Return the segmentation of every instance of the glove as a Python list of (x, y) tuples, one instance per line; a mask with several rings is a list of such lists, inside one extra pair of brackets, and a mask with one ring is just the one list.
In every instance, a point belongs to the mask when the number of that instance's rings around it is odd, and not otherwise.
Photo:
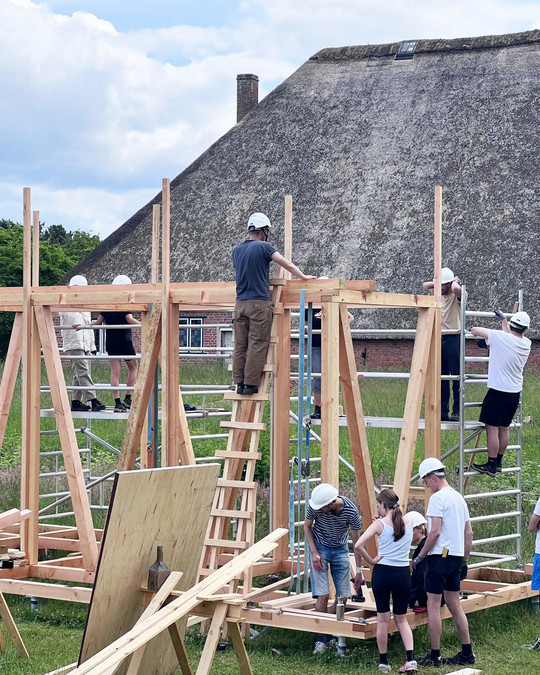
[(418, 566), (422, 561), (423, 560), (419, 557), (421, 556), (418, 556), (412, 560), (412, 568), (415, 572)]
[(501, 320), (503, 320), (506, 318), (503, 312), (502, 311), (497, 309), (498, 310), (494, 310), (494, 312), (495, 316)]
[(479, 339), (475, 341), (477, 342), (476, 343), (479, 348), (486, 349), (488, 348), (488, 346), (485, 340), (486, 339)]
[(460, 580), (464, 580), (467, 576), (468, 572), (468, 566), (466, 562), (464, 560), (463, 562), (460, 571)]

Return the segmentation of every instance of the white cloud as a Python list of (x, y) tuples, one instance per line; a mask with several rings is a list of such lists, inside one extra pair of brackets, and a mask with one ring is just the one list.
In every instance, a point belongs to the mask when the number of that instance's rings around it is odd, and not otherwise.
[[(133, 25), (140, 0), (112, 3), (101, 0), (87, 0), (84, 6), (75, 0), (50, 0), (50, 6), (28, 0), (0, 0), (0, 42), (3, 54), (0, 65), (3, 94), (0, 104), (0, 188), (1, 218), (20, 220), (20, 194), (23, 185), (40, 186), (35, 192), (41, 202), (38, 206), (46, 223), (61, 222), (68, 228), (85, 227), (108, 234), (159, 190), (162, 177), (173, 177), (235, 123), (236, 73), (253, 72), (261, 77), (261, 97), (314, 53), (324, 47), (399, 41), (403, 39), (469, 36), (527, 30), (540, 24), (540, 10), (537, 3), (506, 0), (455, 1), (385, 0), (229, 0), (226, 6), (214, 0), (201, 0), (201, 20), (195, 25), (193, 4), (184, 0), (153, 0), (161, 27), (122, 32), (115, 24), (122, 10)], [(192, 23), (181, 21), (189, 9)]]

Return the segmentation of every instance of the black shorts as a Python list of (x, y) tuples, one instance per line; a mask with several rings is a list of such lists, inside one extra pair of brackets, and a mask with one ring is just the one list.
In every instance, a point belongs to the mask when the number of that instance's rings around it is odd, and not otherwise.
[(433, 554), (427, 556), (427, 565), (424, 580), (424, 590), (428, 593), (441, 594), (445, 591), (460, 591), (460, 575), (464, 557), (447, 555), (444, 559), (441, 554)]
[(390, 612), (390, 596), (392, 596), (393, 615), (403, 615), (407, 613), (411, 585), (410, 566), (398, 567), (378, 564), (373, 567), (371, 580), (373, 595), (375, 600), (377, 612), (382, 613)]
[(133, 343), (130, 339), (129, 341), (115, 342), (111, 344), (107, 343), (107, 352), (109, 356), (135, 356), (136, 354)]
[(485, 397), (482, 406), (479, 421), (491, 426), (500, 427), (509, 427), (512, 421), (519, 404), (520, 392), (504, 392), (490, 388)]

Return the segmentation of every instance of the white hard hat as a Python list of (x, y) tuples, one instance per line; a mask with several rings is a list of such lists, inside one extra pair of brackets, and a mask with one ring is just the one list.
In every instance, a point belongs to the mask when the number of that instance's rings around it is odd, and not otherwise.
[(321, 483), (315, 487), (308, 502), (313, 510), (319, 510), (325, 506), (326, 506), (336, 499), (338, 495), (338, 490), (330, 484), (326, 483)]
[(427, 475), (431, 473), (436, 473), (434, 474), (440, 476), (444, 475), (444, 471), (445, 467), (443, 463), (438, 458), (432, 457), (428, 457), (421, 462), (419, 468), (419, 473), (421, 480)]
[(523, 311), (519, 311), (512, 316), (509, 322), (511, 326), (512, 324), (519, 328), (529, 328), (530, 324), (530, 318), (528, 314)]
[(266, 228), (271, 228), (271, 224), (269, 219), (264, 213), (257, 212), (249, 216), (248, 223), (247, 231), (255, 231), (260, 230)]
[(130, 278), (126, 275), (121, 274), (121, 275), (116, 276), (112, 282), (113, 285), (125, 285), (130, 284), (132, 283)]
[(453, 272), (450, 268), (446, 267), (441, 269), (441, 284), (451, 283), (454, 280), (455, 276)]
[(76, 275), (71, 278), (69, 282), (69, 286), (87, 286), (88, 284), (87, 279), (82, 275)]
[(406, 512), (405, 517), (410, 519), (412, 523), (413, 527), (418, 527), (422, 525), (427, 524), (427, 521), (423, 515), (417, 511), (411, 511), (407, 513)]

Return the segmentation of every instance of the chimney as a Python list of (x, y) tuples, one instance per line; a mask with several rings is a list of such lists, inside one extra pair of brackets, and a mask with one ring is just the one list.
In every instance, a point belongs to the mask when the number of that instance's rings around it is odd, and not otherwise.
[(257, 75), (251, 74), (239, 74), (237, 77), (237, 123), (254, 107), (258, 104), (258, 85), (259, 79)]

